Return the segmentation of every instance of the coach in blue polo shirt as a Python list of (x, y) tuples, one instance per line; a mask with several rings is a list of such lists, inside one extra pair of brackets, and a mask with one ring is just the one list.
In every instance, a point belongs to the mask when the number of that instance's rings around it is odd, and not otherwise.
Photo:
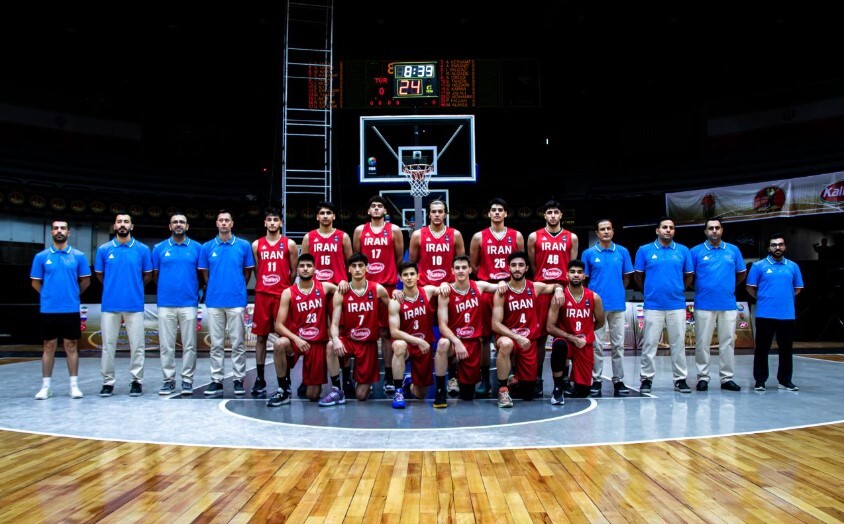
[(688, 248), (673, 241), (676, 226), (671, 218), (661, 218), (656, 229), (657, 239), (653, 243), (645, 244), (638, 249), (635, 259), (635, 280), (644, 291), (644, 331), (640, 373), (641, 379), (640, 392), (650, 393), (655, 372), (654, 361), (663, 327), (667, 327), (672, 364), (674, 389), (682, 393), (692, 392), (686, 382), (687, 366), (685, 354), (685, 333), (686, 305), (684, 291), (691, 283), (693, 272), (691, 255)]
[(629, 252), (626, 248), (613, 242), (614, 230), (612, 222), (607, 219), (601, 219), (595, 224), (599, 242), (583, 252), (584, 272), (589, 279), (588, 288), (598, 293), (602, 299), (606, 318), (604, 326), (595, 332), (593, 379), (592, 395), (600, 391), (603, 371), (603, 342), (608, 331), (611, 345), (612, 380), (614, 384), (615, 395), (628, 395), (630, 391), (623, 382), (624, 372), (623, 365), (624, 347), (626, 296), (625, 290), (634, 271)]
[(64, 220), (54, 220), (51, 225), (51, 236), (54, 244), (36, 255), (31, 268), (31, 285), (40, 295), (40, 330), (43, 343), (42, 368), (42, 387), (34, 398), (44, 400), (52, 396), (51, 381), (58, 338), (62, 338), (70, 377), (70, 398), (82, 398), (83, 394), (78, 386), (78, 340), (81, 336), (80, 295), (90, 284), (90, 266), (84, 254), (68, 244), (70, 230), (68, 222)]
[(225, 343), (227, 332), (232, 346), (232, 362), (234, 374), (234, 394), (239, 395), (245, 394), (243, 383), (246, 371), (244, 310), (247, 304), (247, 285), (255, 264), (251, 246), (248, 241), (236, 237), (232, 232), (234, 224), (231, 214), (226, 209), (218, 212), (216, 223), (219, 232), (215, 238), (203, 244), (199, 262), (199, 269), (207, 283), (206, 302), (208, 309), (209, 332), (211, 341), (210, 360), (212, 382), (205, 391), (206, 395), (221, 394), (223, 390)]
[(751, 296), (757, 299), (755, 318), (756, 330), (754, 361), (755, 391), (765, 391), (769, 374), (768, 355), (775, 334), (777, 340), (779, 356), (779, 363), (777, 377), (780, 388), (792, 391), (798, 391), (798, 387), (792, 382), (793, 366), (792, 354), (795, 319), (795, 298), (803, 288), (802, 274), (796, 263), (783, 257), (787, 247), (782, 234), (774, 233), (769, 236), (767, 257), (756, 262), (751, 266), (747, 280), (746, 289)]
[(169, 395), (175, 391), (175, 370), (176, 366), (175, 353), (177, 331), (181, 334), (182, 351), (181, 394), (190, 395), (193, 391), (193, 382), (196, 365), (196, 338), (197, 312), (199, 296), (198, 263), (202, 245), (186, 236), (189, 226), (186, 216), (181, 213), (174, 213), (169, 219), (169, 226), (171, 237), (157, 244), (152, 251), (153, 270), (157, 286), (157, 302), (159, 329), (159, 339), (163, 381), (159, 395)]
[(719, 377), (722, 390), (741, 391), (740, 386), (733, 381), (736, 320), (737, 316), (735, 289), (746, 277), (746, 268), (742, 255), (737, 247), (722, 240), (723, 228), (720, 219), (714, 218), (706, 221), (704, 232), (708, 240), (691, 250), (694, 268), (695, 290), (695, 356), (698, 380), (696, 388), (699, 392), (708, 390), (710, 359), (710, 347), (714, 330), (717, 323), (719, 350)]
[(133, 224), (130, 214), (117, 214), (114, 224), (115, 238), (101, 245), (97, 250), (94, 267), (97, 278), (103, 285), (101, 312), (101, 330), (103, 343), (102, 360), (103, 387), (100, 392), (101, 397), (112, 396), (116, 380), (114, 359), (122, 321), (125, 325), (131, 352), (130, 374), (132, 378), (130, 396), (136, 397), (142, 395), (145, 349), (144, 308), (144, 285), (152, 279), (151, 251), (147, 246), (132, 237)]

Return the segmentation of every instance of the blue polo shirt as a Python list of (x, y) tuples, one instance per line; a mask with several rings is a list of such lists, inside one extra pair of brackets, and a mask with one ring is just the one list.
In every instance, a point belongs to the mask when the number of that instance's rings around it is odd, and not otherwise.
[(79, 278), (91, 276), (89, 261), (82, 252), (68, 245), (64, 250), (58, 250), (52, 246), (37, 254), (33, 261), (30, 277), (35, 280), (42, 280), (40, 295), (40, 313), (80, 313), (80, 297)]
[(585, 264), (584, 273), (589, 279), (588, 287), (599, 294), (602, 300), (605, 311), (624, 311), (626, 307), (626, 296), (623, 284), (623, 275), (633, 274), (633, 266), (628, 250), (624, 247), (613, 243), (606, 249), (602, 248), (599, 242), (582, 252), (581, 259)]
[(803, 288), (802, 275), (798, 265), (794, 262), (783, 257), (781, 261), (775, 261), (770, 256), (758, 261), (751, 266), (747, 279), (747, 285), (757, 287), (757, 300), (756, 317), (784, 320), (792, 320), (796, 318), (795, 311), (794, 288)]
[(738, 248), (723, 241), (716, 247), (707, 241), (692, 248), (691, 252), (695, 275), (695, 296), (694, 303), (696, 309), (711, 310), (732, 310), (736, 309), (735, 292), (735, 275), (746, 271), (744, 260)]
[(149, 247), (133, 238), (126, 243), (122, 244), (114, 239), (99, 246), (96, 255), (94, 268), (97, 273), (104, 273), (101, 311), (106, 312), (144, 312), (144, 292), (143, 273), (152, 272), (151, 252)]
[(209, 275), (206, 293), (206, 306), (214, 308), (226, 308), (245, 307), (247, 303), (247, 293), (245, 279), (243, 273), (244, 269), (254, 267), (255, 263), (250, 243), (233, 235), (228, 241), (222, 241), (218, 236), (203, 244), (199, 260), (199, 268), (208, 270)]
[(634, 271), (645, 273), (644, 308), (654, 310), (669, 310), (684, 309), (686, 305), (684, 290), (684, 273), (693, 273), (693, 266), (690, 252), (688, 248), (673, 241), (668, 246), (664, 246), (657, 241), (641, 246), (636, 253)]
[(176, 243), (172, 237), (155, 245), (152, 254), (153, 269), (158, 272), (157, 297), (157, 306), (162, 307), (197, 307), (199, 298), (199, 286), (197, 270), (202, 245), (186, 237), (183, 243)]

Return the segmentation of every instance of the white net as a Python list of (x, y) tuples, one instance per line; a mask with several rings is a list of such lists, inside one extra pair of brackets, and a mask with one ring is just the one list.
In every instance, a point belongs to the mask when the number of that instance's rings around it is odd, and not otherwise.
[(433, 166), (429, 164), (403, 164), (402, 168), (402, 172), (410, 185), (410, 192), (411, 196), (418, 197), (428, 196), (430, 192), (428, 185), (429, 181), (433, 174)]

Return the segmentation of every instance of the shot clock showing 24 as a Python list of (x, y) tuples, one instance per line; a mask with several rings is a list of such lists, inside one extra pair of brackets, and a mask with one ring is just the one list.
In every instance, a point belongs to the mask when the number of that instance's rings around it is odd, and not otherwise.
[(439, 87), (437, 73), (437, 62), (397, 62), (391, 64), (394, 80), (394, 98), (435, 98), (439, 97)]

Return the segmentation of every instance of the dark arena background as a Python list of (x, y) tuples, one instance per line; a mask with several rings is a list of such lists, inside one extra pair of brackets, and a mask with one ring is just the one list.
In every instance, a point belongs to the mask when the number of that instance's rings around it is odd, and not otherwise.
[[(4, 51), (0, 89), (0, 361), (0, 395), (8, 406), (0, 432), (0, 521), (116, 521), (145, 514), (167, 521), (374, 520), (506, 521), (843, 521), (844, 479), (841, 454), (844, 323), (844, 70), (841, 66), (841, 18), (832, 4), (639, 3), (599, 7), (569, 1), (509, 3), (434, 0), (420, 3), (339, 0), (255, 1), (233, 3), (161, 2), (11, 3), (0, 9), (0, 42)], [(441, 163), (465, 180), (429, 183), (435, 191), (449, 190), (449, 223), (467, 239), (489, 225), (488, 200), (502, 196), (510, 207), (506, 225), (527, 235), (543, 226), (542, 204), (551, 198), (562, 202), (564, 227), (579, 235), (581, 252), (596, 242), (595, 220), (612, 218), (617, 242), (631, 250), (650, 241), (672, 193), (701, 191), (693, 207), (712, 207), (712, 193), (740, 184), (759, 199), (783, 185), (825, 176), (830, 180), (807, 213), (770, 199), (770, 215), (724, 222), (725, 240), (738, 246), (747, 263), (765, 256), (768, 233), (782, 232), (806, 283), (797, 299), (796, 350), (800, 395), (775, 390), (755, 396), (750, 382), (752, 350), (736, 351), (742, 394), (671, 395), (668, 361), (660, 350), (662, 381), (653, 395), (570, 401), (563, 416), (546, 402), (516, 407), (512, 419), (495, 410), (449, 408), (449, 419), (417, 401), (400, 421), (381, 398), (362, 407), (353, 401), (329, 415), (296, 398), (293, 410), (269, 412), (251, 399), (158, 398), (158, 351), (147, 350), (147, 390), (140, 401), (98, 399), (100, 350), (82, 351), (80, 380), (87, 396), (75, 404), (63, 393), (32, 408), (40, 370), (39, 299), (28, 278), (34, 255), (50, 243), (51, 220), (66, 217), (74, 232), (70, 242), (90, 256), (110, 236), (117, 211), (132, 213), (135, 237), (150, 245), (168, 237), (168, 214), (177, 209), (188, 215), (192, 239), (213, 239), (217, 209), (232, 210), (236, 234), (251, 241), (264, 235), (263, 208), (283, 207), (285, 229), (297, 244), (315, 226), (316, 203), (330, 197), (338, 209), (336, 226), (349, 233), (366, 220), (367, 199), (381, 191), (408, 191), (408, 183), (395, 172), (389, 182), (366, 182), (366, 162), (390, 156), (379, 141), (361, 133), (361, 118), (472, 118), (475, 136), (459, 134)], [(294, 166), (318, 166), (324, 185), (317, 191), (292, 191)], [(678, 222), (676, 241), (690, 247), (705, 241), (702, 221)], [(75, 470), (92, 467), (100, 454), (104, 477), (117, 470), (118, 495)], [(228, 482), (207, 489), (165, 468), (172, 456), (179, 467)], [(321, 118), (319, 148), (305, 145), (296, 118)], [(320, 59), (303, 60), (296, 50), (309, 40), (326, 49)], [(100, 304), (103, 287), (93, 278), (82, 304)], [(631, 384), (638, 380), (638, 350), (625, 355)], [(432, 140), (441, 151), (452, 133), (446, 128)], [(54, 379), (64, 384), (65, 363), (59, 357)], [(630, 284), (627, 300), (642, 301), (642, 292)], [(756, 307), (742, 284), (736, 298)], [(146, 303), (155, 303), (155, 283), (146, 286)], [(406, 216), (391, 211), (391, 220), (407, 227)], [(118, 371), (126, 367), (127, 351), (118, 351)], [(40, 473), (24, 474), (19, 468), (30, 461)], [(207, 355), (201, 351), (198, 366), (207, 375)], [(157, 514), (148, 496), (161, 492)], [(690, 380), (694, 378), (693, 349), (688, 354)], [(418, 487), (439, 482), (436, 494)]]

